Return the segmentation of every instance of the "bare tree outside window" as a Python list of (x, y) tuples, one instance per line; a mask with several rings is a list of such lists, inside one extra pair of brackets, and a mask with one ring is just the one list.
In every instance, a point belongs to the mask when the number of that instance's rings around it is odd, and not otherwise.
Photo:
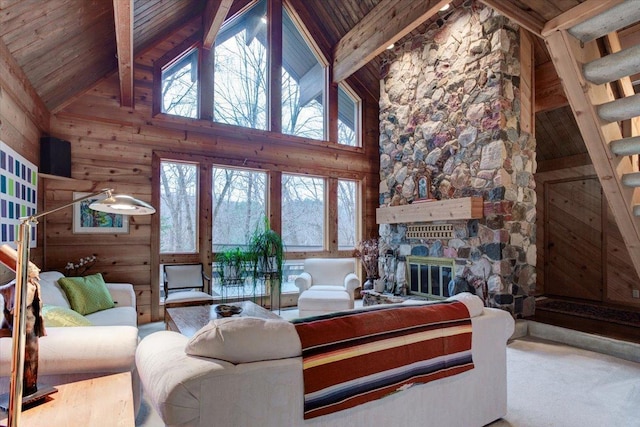
[(306, 105), (300, 105), (300, 85), (282, 68), (282, 105), (283, 133), (293, 135), (319, 140), (324, 139), (324, 125), (323, 123), (324, 111), (322, 104), (315, 99), (310, 100)]
[[(214, 54), (214, 120), (221, 123), (256, 129), (267, 129), (267, 54), (265, 26), (257, 9), (230, 27), (216, 42)], [(289, 17), (285, 13), (283, 31), (288, 41), (288, 57), (283, 50), (282, 87), (282, 133), (313, 139), (324, 139), (324, 74), (323, 67)], [(247, 238), (266, 214), (267, 173), (222, 167), (212, 167), (212, 244), (214, 252), (246, 244)], [(175, 162), (163, 162), (161, 170), (162, 201), (161, 252), (196, 252), (197, 228), (197, 165)], [(288, 250), (322, 250), (326, 239), (325, 212), (325, 179), (282, 174), (282, 234)], [(162, 73), (162, 112), (193, 118), (199, 117), (197, 69), (198, 51), (194, 49)], [(340, 181), (338, 201), (339, 229), (339, 247), (352, 247), (355, 242), (357, 205), (356, 182)], [(356, 101), (341, 88), (337, 143), (357, 145), (355, 121), (357, 117)]]
[(357, 185), (356, 181), (338, 180), (338, 246), (340, 250), (354, 249), (356, 242), (357, 208)]
[(213, 177), (212, 199), (213, 209), (213, 251), (218, 252), (235, 247), (241, 247), (248, 244), (250, 236), (266, 215), (266, 188), (267, 176), (265, 172), (215, 167), (212, 169)]
[(198, 118), (198, 86), (197, 73), (198, 51), (195, 50), (182, 59), (162, 73), (162, 112), (184, 117)]
[(320, 250), (324, 249), (325, 217), (325, 201), (324, 196), (325, 180), (321, 178), (282, 174), (282, 237), (288, 251), (305, 250)]
[(160, 253), (197, 253), (196, 241), (197, 235), (197, 223), (196, 214), (198, 204), (197, 200), (198, 190), (198, 166), (194, 164), (166, 161), (162, 161), (160, 169)]
[(248, 40), (249, 36), (245, 30), (215, 47), (214, 98), (214, 121), (255, 129), (266, 129), (266, 109), (267, 104), (266, 95), (267, 91), (266, 78), (267, 73), (266, 48), (255, 38)]

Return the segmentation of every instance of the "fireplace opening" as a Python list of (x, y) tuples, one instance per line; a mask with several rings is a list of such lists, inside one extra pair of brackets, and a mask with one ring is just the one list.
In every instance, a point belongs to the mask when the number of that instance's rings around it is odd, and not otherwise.
[(407, 269), (409, 273), (409, 293), (435, 299), (443, 299), (449, 297), (448, 283), (455, 277), (455, 263), (454, 259), (446, 258), (411, 256), (407, 256)]

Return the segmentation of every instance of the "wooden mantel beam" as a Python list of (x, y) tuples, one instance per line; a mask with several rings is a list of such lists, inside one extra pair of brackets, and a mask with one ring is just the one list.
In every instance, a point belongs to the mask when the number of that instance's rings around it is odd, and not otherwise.
[(382, 0), (334, 46), (333, 75), (333, 81), (337, 83), (347, 78), (382, 52), (391, 44), (397, 41), (437, 13), (437, 11), (452, 0)]
[(120, 102), (122, 107), (133, 107), (134, 94), (133, 61), (133, 0), (113, 0), (116, 40), (118, 63), (118, 68), (120, 83)]
[(204, 27), (203, 47), (206, 49), (211, 49), (215, 41), (217, 35), (232, 5), (233, 0), (208, 0), (205, 7), (205, 13), (203, 19)]

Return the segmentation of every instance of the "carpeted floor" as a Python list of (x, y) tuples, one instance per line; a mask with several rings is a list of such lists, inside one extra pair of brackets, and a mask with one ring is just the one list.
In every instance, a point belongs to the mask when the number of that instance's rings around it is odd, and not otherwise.
[[(490, 427), (590, 427), (613, 426), (640, 426), (640, 364), (601, 354), (531, 337), (511, 341), (507, 348), (508, 390), (508, 412), (506, 417), (491, 424)], [(136, 427), (159, 427), (163, 425), (158, 415), (146, 399), (143, 392), (142, 406), (136, 420)], [(165, 327), (161, 322), (140, 326), (141, 337)], [(287, 311), (285, 317), (295, 317), (295, 311)], [(426, 425), (417, 421), (416, 426)], [(232, 426), (237, 427), (254, 427), (250, 426)]]
[(577, 316), (592, 319), (606, 321), (631, 326), (640, 327), (640, 312), (609, 307), (583, 302), (576, 302), (550, 298), (541, 298), (536, 301), (536, 311), (547, 311)]

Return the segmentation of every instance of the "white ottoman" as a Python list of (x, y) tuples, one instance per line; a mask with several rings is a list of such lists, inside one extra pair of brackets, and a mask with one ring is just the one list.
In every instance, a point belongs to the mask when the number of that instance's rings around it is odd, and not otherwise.
[(346, 290), (337, 289), (335, 290), (315, 290), (312, 288), (305, 291), (299, 296), (298, 300), (299, 316), (304, 317), (314, 316), (344, 310), (349, 310), (354, 308), (354, 304)]

